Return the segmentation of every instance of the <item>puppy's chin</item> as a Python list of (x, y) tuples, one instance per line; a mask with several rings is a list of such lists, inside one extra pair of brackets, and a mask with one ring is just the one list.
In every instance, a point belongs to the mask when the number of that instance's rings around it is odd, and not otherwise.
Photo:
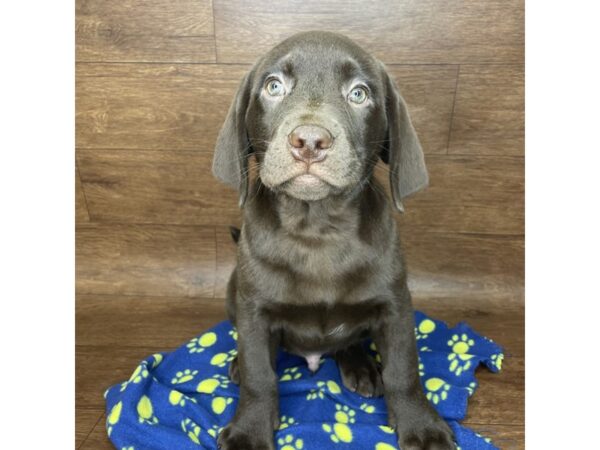
[(328, 183), (311, 174), (303, 174), (292, 179), (285, 183), (284, 189), (285, 193), (294, 198), (305, 201), (316, 201), (324, 199), (331, 194), (331, 188)]

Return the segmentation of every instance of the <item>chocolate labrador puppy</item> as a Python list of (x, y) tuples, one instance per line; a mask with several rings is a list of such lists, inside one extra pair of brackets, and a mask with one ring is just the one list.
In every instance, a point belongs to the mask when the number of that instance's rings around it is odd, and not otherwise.
[[(217, 140), (213, 164), (214, 176), (239, 189), (239, 201), (245, 213), (238, 245), (238, 261), (229, 281), (227, 299), (228, 314), (238, 330), (238, 355), (230, 369), (231, 378), (240, 384), (240, 400), (234, 419), (219, 435), (220, 449), (243, 450), (274, 449), (273, 431), (278, 425), (278, 379), (274, 368), (277, 348), (303, 356), (312, 371), (318, 370), (320, 356), (330, 354), (337, 361), (345, 387), (364, 396), (385, 395), (390, 425), (396, 430), (401, 449), (454, 449), (452, 432), (425, 398), (419, 380), (412, 305), (397, 230), (389, 200), (374, 178), (374, 168), (379, 158), (388, 164), (393, 204), (402, 211), (402, 198), (425, 187), (428, 181), (423, 154), (405, 104), (383, 64), (347, 38), (337, 34), (313, 31), (292, 36), (259, 59), (242, 81)], [(380, 368), (364, 349), (363, 340), (373, 338), (381, 358)], [(254, 154), (259, 172), (254, 183), (249, 182), (249, 156)]]

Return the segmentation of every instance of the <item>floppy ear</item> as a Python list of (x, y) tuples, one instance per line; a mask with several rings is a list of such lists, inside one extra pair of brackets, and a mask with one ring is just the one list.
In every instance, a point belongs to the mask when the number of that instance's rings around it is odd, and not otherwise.
[(234, 99), (230, 107), (224, 123), (219, 133), (216, 143), (212, 168), (213, 175), (221, 181), (239, 190), (239, 206), (242, 207), (245, 203), (248, 191), (248, 158), (252, 151), (247, 134), (245, 119), (250, 97), (252, 72), (245, 75), (239, 86)]
[(428, 186), (428, 175), (421, 146), (415, 130), (410, 119), (405, 101), (400, 95), (394, 82), (382, 65), (386, 96), (386, 111), (388, 126), (388, 134), (385, 149), (381, 155), (382, 160), (389, 165), (390, 183), (393, 200), (396, 207), (400, 212), (405, 212), (402, 203), (402, 199)]

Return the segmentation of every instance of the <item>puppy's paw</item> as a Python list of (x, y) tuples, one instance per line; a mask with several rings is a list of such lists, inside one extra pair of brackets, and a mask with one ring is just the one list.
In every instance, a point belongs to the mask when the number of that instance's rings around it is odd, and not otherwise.
[(402, 450), (455, 450), (456, 446), (454, 442), (453, 434), (450, 428), (445, 421), (438, 417), (429, 417), (421, 422), (413, 423), (407, 427), (398, 427), (397, 431), (399, 438), (398, 442), (399, 446)]
[(275, 450), (273, 432), (265, 432), (261, 433), (256, 430), (247, 431), (243, 428), (238, 426), (234, 423), (230, 423), (220, 432), (217, 443), (218, 449), (223, 450)]
[(381, 374), (376, 363), (371, 356), (366, 353), (362, 348), (356, 350), (352, 349), (336, 355), (343, 384), (348, 389), (365, 397), (377, 397), (383, 395), (383, 384)]

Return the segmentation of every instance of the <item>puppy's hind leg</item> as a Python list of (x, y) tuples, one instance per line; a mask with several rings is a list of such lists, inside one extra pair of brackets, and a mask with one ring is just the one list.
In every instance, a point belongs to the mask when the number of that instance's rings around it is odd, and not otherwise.
[(334, 358), (338, 364), (343, 384), (348, 389), (365, 397), (377, 397), (383, 395), (383, 385), (380, 371), (375, 361), (367, 352), (361, 343), (351, 345), (351, 346), (334, 354)]

